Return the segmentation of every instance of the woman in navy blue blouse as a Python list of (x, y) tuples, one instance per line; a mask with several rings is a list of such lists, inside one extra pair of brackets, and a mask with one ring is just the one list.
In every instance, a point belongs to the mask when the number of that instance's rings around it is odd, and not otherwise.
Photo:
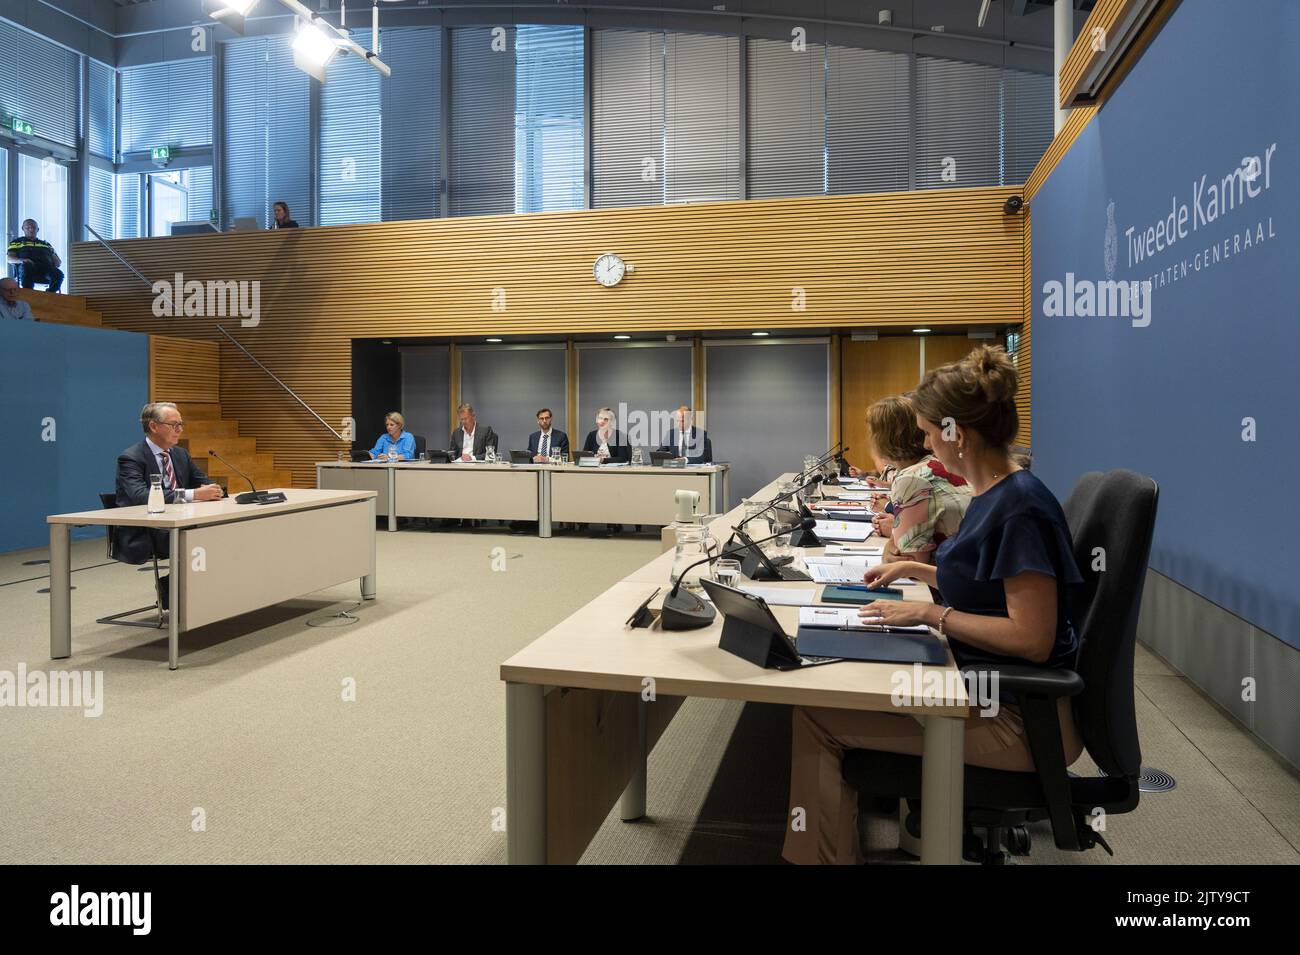
[[(1069, 618), (1069, 589), (1082, 580), (1075, 563), (1068, 526), (1058, 501), (1039, 480), (1012, 460), (1009, 448), (1018, 430), (1016, 369), (1002, 349), (982, 345), (962, 360), (930, 371), (912, 397), (918, 424), (926, 435), (926, 446), (948, 471), (964, 476), (975, 494), (956, 533), (937, 548), (934, 565), (908, 561), (883, 564), (868, 571), (864, 583), (875, 588), (909, 575), (939, 590), (942, 603), (879, 600), (860, 609), (864, 622), (929, 626), (946, 636), (959, 666), (983, 663), (1056, 667), (1073, 665), (1079, 644)], [(803, 829), (787, 831), (783, 856), (791, 862), (862, 862), (857, 832), (857, 795), (839, 775), (843, 751), (854, 748), (920, 754), (923, 729), (911, 715), (798, 707), (794, 712), (790, 810), (802, 809)], [(1033, 765), (1018, 708), (1008, 702), (996, 702), (968, 717), (964, 756), (968, 764), (1013, 771), (1032, 771)], [(1067, 765), (1077, 759), (1082, 747), (1067, 699), (1059, 709)]]

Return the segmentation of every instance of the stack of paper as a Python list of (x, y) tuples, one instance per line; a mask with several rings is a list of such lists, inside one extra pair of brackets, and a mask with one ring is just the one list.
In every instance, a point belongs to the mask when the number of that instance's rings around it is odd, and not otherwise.
[(906, 626), (885, 626), (878, 624), (864, 623), (857, 607), (832, 607), (816, 605), (800, 607), (800, 626), (823, 627), (859, 630), (887, 630), (897, 632), (925, 634), (930, 632), (926, 625)]
[(815, 524), (814, 532), (817, 537), (825, 541), (851, 541), (862, 542), (872, 535), (873, 527), (871, 523), (863, 521), (851, 521), (818, 519)]
[(805, 561), (810, 577), (817, 583), (861, 583), (868, 568), (879, 565), (883, 559), (878, 556), (821, 556), (819, 557), (806, 557)]

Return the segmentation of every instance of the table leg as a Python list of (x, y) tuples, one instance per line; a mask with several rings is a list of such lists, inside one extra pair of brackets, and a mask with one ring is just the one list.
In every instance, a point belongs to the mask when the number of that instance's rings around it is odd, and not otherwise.
[(62, 659), (71, 656), (70, 608), (70, 524), (50, 524), (50, 654), (52, 659)]
[(552, 533), (550, 494), (550, 473), (544, 469), (537, 471), (538, 481), (538, 526), (540, 538), (550, 538)]
[(360, 582), (361, 596), (363, 600), (374, 599), (376, 595), (377, 575), (376, 542), (377, 536), (375, 531), (376, 509), (376, 499), (372, 498), (368, 502), (369, 514), (367, 527), (370, 529), (369, 538), (370, 545), (369, 574), (363, 577)]
[(395, 491), (395, 477), (396, 469), (390, 466), (386, 468), (387, 473), (388, 493), (387, 531), (395, 533), (398, 529), (398, 524)]
[(924, 715), (922, 781), (921, 860), (923, 864), (961, 864), (962, 858), (965, 717)]
[(547, 860), (546, 707), (543, 686), (508, 682), (506, 686), (507, 754), (507, 855), (509, 864), (545, 864)]
[(167, 618), (168, 626), (169, 670), (178, 669), (180, 602), (180, 577), (188, 566), (187, 556), (180, 551), (181, 534), (179, 528), (172, 527), (169, 531), (169, 565), (168, 586), (169, 594)]
[(638, 698), (638, 733), (633, 774), (620, 799), (620, 819), (626, 822), (642, 819), (646, 814), (647, 790), (647, 774), (648, 702), (642, 698)]

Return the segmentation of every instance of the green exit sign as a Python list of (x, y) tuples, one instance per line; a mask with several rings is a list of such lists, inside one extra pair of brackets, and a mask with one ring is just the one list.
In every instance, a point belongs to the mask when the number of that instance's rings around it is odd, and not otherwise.
[(24, 135), (29, 136), (33, 135), (33, 128), (31, 124), (17, 118), (13, 118), (10, 124), (12, 131)]
[(152, 147), (151, 154), (151, 160), (155, 162), (161, 161), (166, 162), (170, 161), (171, 155), (170, 147), (166, 146)]

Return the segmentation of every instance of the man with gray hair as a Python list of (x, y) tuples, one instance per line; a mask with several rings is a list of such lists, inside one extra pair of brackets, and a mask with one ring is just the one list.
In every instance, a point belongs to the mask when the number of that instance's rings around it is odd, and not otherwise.
[(0, 319), (8, 319), (37, 321), (30, 308), (29, 303), (17, 297), (19, 285), (13, 278), (0, 278)]
[(450, 437), (449, 453), (450, 460), (468, 462), (483, 459), (488, 447), (499, 448), (498, 437), (490, 426), (478, 426), (473, 406), (468, 403), (461, 403), (457, 409), (459, 424)]
[[(151, 402), (142, 407), (140, 419), (145, 436), (143, 440), (123, 451), (117, 459), (116, 502), (119, 507), (147, 504), (153, 475), (160, 475), (166, 503), (185, 503), (215, 501), (224, 495), (223, 489), (209, 479), (180, 444), (184, 423), (176, 404), (169, 402)], [(117, 528), (115, 556), (124, 563), (142, 564), (156, 554), (161, 557), (168, 556), (169, 542), (167, 533), (146, 528)], [(160, 583), (160, 598), (166, 608), (166, 577)]]

